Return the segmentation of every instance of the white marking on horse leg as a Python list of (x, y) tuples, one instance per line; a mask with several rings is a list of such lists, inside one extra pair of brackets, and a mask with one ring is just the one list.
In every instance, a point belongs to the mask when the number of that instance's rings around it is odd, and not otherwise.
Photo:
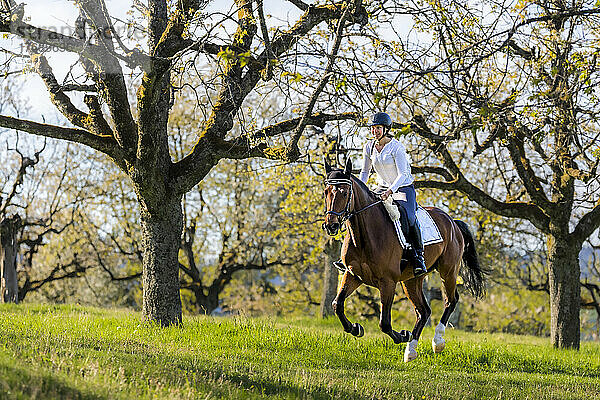
[(436, 326), (434, 336), (432, 340), (432, 346), (434, 353), (439, 353), (443, 351), (446, 343), (443, 337), (445, 333), (445, 325), (441, 323), (440, 323)]
[(407, 344), (404, 355), (404, 362), (409, 362), (417, 358), (417, 353), (416, 348), (418, 344), (418, 340), (414, 339), (407, 343)]

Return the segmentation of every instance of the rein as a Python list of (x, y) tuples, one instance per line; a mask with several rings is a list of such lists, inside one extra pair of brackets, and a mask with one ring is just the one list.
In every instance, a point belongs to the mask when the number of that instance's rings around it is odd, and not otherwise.
[(355, 212), (351, 212), (349, 218), (362, 212), (369, 208), (370, 208), (378, 204), (383, 202), (382, 200), (378, 200), (378, 201), (372, 203)]

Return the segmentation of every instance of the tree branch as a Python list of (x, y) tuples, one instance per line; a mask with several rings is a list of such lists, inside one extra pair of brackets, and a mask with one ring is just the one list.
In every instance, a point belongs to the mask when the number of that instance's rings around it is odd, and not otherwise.
[(424, 166), (412, 166), (411, 171), (416, 174), (424, 174), (431, 173), (442, 176), (447, 182), (452, 181), (453, 178), (450, 172), (444, 168), (440, 167)]
[(572, 234), (573, 239), (579, 244), (582, 244), (594, 231), (600, 227), (600, 201), (598, 201), (593, 209), (584, 215), (578, 222)]
[(160, 40), (156, 45), (154, 51), (156, 56), (166, 58), (172, 57), (180, 51), (190, 47), (190, 41), (183, 38), (184, 34), (190, 22), (198, 10), (208, 3), (196, 0), (179, 0), (175, 9), (171, 15)]
[(508, 143), (507, 146), (512, 161), (524, 187), (532, 201), (546, 213), (552, 212), (554, 204), (549, 201), (541, 184), (539, 179), (533, 170), (525, 153), (523, 135), (516, 131), (514, 135), (507, 135), (506, 138)]
[[(13, 198), (17, 192), (18, 187), (22, 185), (24, 176), (27, 172), (27, 168), (35, 166), (39, 161), (39, 157), (41, 153), (45, 148), (45, 142), (43, 147), (40, 151), (35, 152), (34, 159), (28, 157), (24, 157), (21, 152), (17, 148), (15, 149), (19, 155), (21, 159), (21, 164), (11, 190), (8, 195), (6, 199), (4, 199), (4, 205), (1, 196), (0, 198), (0, 218), (4, 216), (9, 205), (10, 205)], [(17, 147), (18, 145), (18, 137), (17, 139)]]
[[(64, 265), (60, 264), (56, 265), (44, 279), (36, 280), (31, 280), (27, 279), (24, 287), (19, 290), (21, 297), (21, 291), (23, 298), (26, 293), (37, 290), (44, 286), (46, 284), (51, 282), (65, 279), (78, 277), (91, 267), (82, 266), (75, 253), (74, 259), (69, 263)], [(68, 267), (76, 267), (72, 270), (67, 272)], [(66, 271), (62, 274), (58, 274), (62, 271)]]
[[(128, 160), (132, 162), (137, 149), (138, 135), (138, 128), (131, 113), (131, 107), (128, 97), (128, 93), (122, 68), (114, 48), (113, 39), (116, 33), (106, 9), (105, 0), (78, 0), (77, 3), (94, 26), (99, 44), (105, 52), (105, 56), (99, 61), (95, 63), (96, 70), (94, 76), (98, 84), (106, 90), (105, 100), (116, 128), (115, 138), (128, 156)], [(147, 59), (144, 63), (146, 69), (152, 63)]]
[[(188, 191), (202, 179), (218, 161), (212, 150), (221, 144), (226, 134), (233, 126), (233, 119), (246, 96), (256, 85), (261, 78), (261, 71), (268, 62), (276, 59), (290, 49), (300, 38), (304, 36), (320, 23), (324, 21), (340, 18), (343, 12), (343, 3), (339, 3), (309, 7), (293, 27), (289, 30), (278, 34), (271, 42), (271, 51), (264, 50), (257, 58), (257, 63), (250, 66), (247, 73), (232, 81), (234, 65), (227, 65), (228, 76), (224, 79), (230, 79), (230, 83), (225, 85), (223, 89), (219, 94), (212, 113), (191, 152), (172, 167), (171, 174), (174, 190), (182, 193)], [(365, 9), (361, 8), (354, 13), (364, 13)], [(221, 153), (221, 157), (227, 157), (227, 155)]]
[(540, 207), (535, 204), (522, 202), (503, 202), (494, 198), (467, 180), (449, 152), (446, 145), (448, 138), (432, 133), (425, 123), (425, 121), (421, 118), (412, 126), (416, 133), (425, 138), (429, 145), (429, 147), (443, 164), (446, 170), (445, 175), (450, 174), (451, 180), (444, 182), (429, 180), (415, 182), (415, 186), (419, 187), (436, 188), (444, 190), (453, 190), (461, 192), (470, 199), (486, 209), (503, 216), (513, 218), (524, 218), (528, 220), (543, 232), (548, 232), (550, 220), (548, 216)]
[(23, 22), (21, 19), (16, 19), (14, 14), (7, 19), (0, 20), (0, 32), (11, 33), (24, 39), (40, 44), (79, 54), (89, 59), (100, 62), (106, 53), (102, 47), (78, 39), (73, 37), (64, 35), (60, 33), (39, 28)]
[(62, 88), (58, 83), (48, 62), (45, 56), (38, 54), (33, 54), (31, 58), (35, 69), (46, 85), (51, 101), (62, 114), (74, 125), (88, 130), (97, 135), (104, 136), (113, 136), (113, 132), (101, 115), (95, 115), (94, 121), (90, 115), (80, 110), (73, 105), (69, 97), (63, 92)]
[(318, 84), (311, 96), (308, 104), (297, 126), (294, 131), (290, 142), (287, 147), (284, 157), (285, 161), (296, 161), (300, 155), (300, 151), (298, 147), (298, 142), (304, 130), (308, 123), (309, 118), (320, 94), (331, 77), (333, 67), (342, 39), (344, 26), (345, 22), (349, 16), (352, 8), (350, 2), (348, 2), (338, 22), (335, 34), (335, 38), (333, 47), (328, 57), (328, 61), (326, 66), (325, 71)]
[(309, 5), (305, 3), (301, 0), (287, 0), (290, 2), (300, 9), (300, 10), (304, 11), (308, 10), (309, 6)]
[[(272, 53), (268, 29), (265, 18), (263, 8), (263, 0), (257, 0), (257, 10), (259, 18), (260, 25), (266, 52), (272, 56)], [(267, 62), (266, 68), (263, 77), (264, 81), (268, 81), (272, 79), (272, 62)]]
[(103, 136), (95, 135), (88, 131), (80, 129), (63, 127), (52, 125), (0, 115), (0, 127), (8, 128), (26, 132), (36, 135), (57, 139), (67, 140), (73, 142), (82, 144), (106, 154), (112, 158), (119, 167), (125, 169), (124, 162), (124, 154), (112, 136)]

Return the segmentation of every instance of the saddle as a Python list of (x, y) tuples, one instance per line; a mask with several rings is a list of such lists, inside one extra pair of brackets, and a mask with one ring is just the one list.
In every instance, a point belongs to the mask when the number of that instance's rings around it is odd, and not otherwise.
[[(395, 226), (399, 242), (404, 249), (410, 248), (410, 245), (406, 239), (408, 237), (409, 227), (407, 212), (404, 207), (405, 203), (404, 193), (394, 193), (383, 203), (391, 219)], [(418, 221), (424, 246), (441, 242), (443, 240), (440, 231), (428, 212), (418, 204), (417, 206), (416, 217)]]

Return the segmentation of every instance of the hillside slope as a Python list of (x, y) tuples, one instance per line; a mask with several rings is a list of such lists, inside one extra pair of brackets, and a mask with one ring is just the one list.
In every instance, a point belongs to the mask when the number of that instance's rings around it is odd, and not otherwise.
[(493, 334), (467, 333), (448, 329), (446, 350), (441, 354), (433, 354), (430, 346), (433, 330), (425, 330), (419, 349), (419, 358), (408, 365), (402, 362), (404, 345), (396, 345), (373, 324), (365, 324), (366, 336), (359, 340), (344, 333), (336, 320), (224, 318), (198, 317), (184, 319), (184, 327), (161, 328), (142, 324), (139, 313), (74, 306), (20, 305), (0, 305), (0, 398), (73, 399), (148, 399), (237, 398), (376, 399), (567, 399), (600, 398), (600, 343), (583, 343), (581, 351), (558, 351), (551, 347), (547, 338)]

